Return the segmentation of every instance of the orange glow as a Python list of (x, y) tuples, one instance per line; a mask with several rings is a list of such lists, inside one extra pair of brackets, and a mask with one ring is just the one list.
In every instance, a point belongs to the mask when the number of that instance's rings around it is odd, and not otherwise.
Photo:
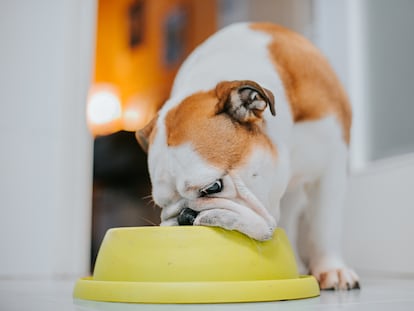
[(135, 131), (138, 127), (141, 122), (140, 121), (143, 117), (142, 112), (140, 112), (139, 107), (130, 107), (124, 111), (123, 118), (123, 126), (126, 131)]
[[(93, 102), (88, 104), (88, 124), (93, 135), (105, 135), (120, 130), (134, 131), (145, 126), (168, 97), (174, 76), (185, 57), (201, 42), (216, 30), (216, 1), (182, 0), (98, 0), (98, 18), (94, 77), (95, 85), (90, 92), (96, 96), (89, 99)], [(112, 94), (96, 94), (96, 87), (101, 85), (112, 86)], [(95, 104), (96, 99), (100, 104)]]
[(124, 108), (123, 117), (123, 126), (124, 130), (129, 131), (136, 131), (146, 125), (148, 116), (148, 112), (146, 108), (148, 107), (148, 103), (144, 101), (132, 101)]

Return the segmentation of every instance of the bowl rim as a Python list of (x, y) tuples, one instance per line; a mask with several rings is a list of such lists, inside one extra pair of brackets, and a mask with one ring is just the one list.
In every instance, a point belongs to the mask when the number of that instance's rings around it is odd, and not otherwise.
[(215, 303), (257, 302), (301, 299), (315, 297), (320, 295), (319, 285), (317, 281), (313, 276), (307, 275), (303, 275), (295, 279), (264, 280), (244, 281), (194, 282), (130, 282), (108, 281), (96, 281), (91, 277), (81, 278), (76, 282), (73, 294), (73, 299), (101, 301), (106, 302), (139, 303), (168, 304)]

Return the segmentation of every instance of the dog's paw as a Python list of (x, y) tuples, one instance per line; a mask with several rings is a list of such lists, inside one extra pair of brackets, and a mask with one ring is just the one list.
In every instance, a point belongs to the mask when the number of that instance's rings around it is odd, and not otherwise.
[(360, 289), (359, 282), (359, 277), (352, 269), (342, 266), (343, 267), (323, 269), (323, 267), (316, 268), (311, 270), (312, 275), (317, 279), (319, 283), (319, 287), (322, 289), (345, 290), (356, 289)]

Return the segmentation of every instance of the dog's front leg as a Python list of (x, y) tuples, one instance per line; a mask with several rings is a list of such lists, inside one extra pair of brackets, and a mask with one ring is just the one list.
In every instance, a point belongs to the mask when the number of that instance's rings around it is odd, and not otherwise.
[(359, 288), (358, 277), (354, 271), (346, 266), (342, 258), (341, 251), (341, 233), (342, 211), (344, 202), (347, 183), (347, 155), (343, 152), (338, 152), (331, 160), (324, 173), (319, 180), (305, 187), (308, 198), (308, 204), (299, 220), (299, 230), (298, 239), (300, 255), (307, 264), (310, 271), (319, 281), (321, 289), (346, 289)]

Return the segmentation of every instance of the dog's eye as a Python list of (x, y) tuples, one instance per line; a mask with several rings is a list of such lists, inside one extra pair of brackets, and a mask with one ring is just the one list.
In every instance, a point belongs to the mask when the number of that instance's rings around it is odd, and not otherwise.
[(223, 188), (222, 181), (220, 178), (219, 180), (218, 180), (204, 188), (200, 190), (199, 191), (201, 196), (204, 196), (212, 194), (221, 192)]

